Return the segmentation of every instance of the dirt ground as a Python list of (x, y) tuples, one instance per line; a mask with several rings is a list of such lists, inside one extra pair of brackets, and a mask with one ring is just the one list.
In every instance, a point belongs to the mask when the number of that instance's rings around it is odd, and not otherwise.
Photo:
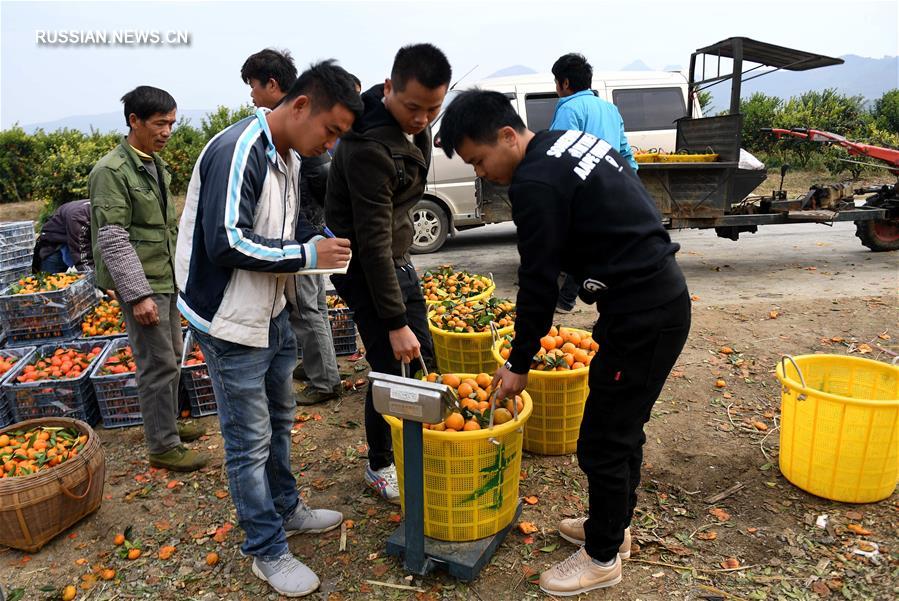
[[(635, 546), (619, 586), (579, 597), (594, 600), (892, 599), (899, 594), (899, 493), (877, 503), (855, 505), (833, 502), (806, 493), (787, 482), (778, 469), (780, 390), (772, 371), (780, 356), (821, 352), (854, 355), (889, 361), (898, 350), (896, 253), (869, 253), (846, 230), (786, 240), (774, 232), (746, 247), (696, 234), (682, 236), (681, 260), (694, 295), (693, 327), (686, 347), (648, 422), (641, 494), (633, 526)], [(237, 552), (242, 537), (229, 496), (217, 419), (202, 418), (211, 435), (190, 445), (213, 454), (213, 464), (196, 474), (175, 474), (149, 469), (142, 450), (142, 428), (98, 429), (108, 461), (105, 495), (101, 508), (33, 555), (0, 547), (0, 582), (9, 598), (52, 599), (67, 583), (78, 586), (78, 599), (160, 599), (165, 600), (278, 599)], [(292, 462), (308, 505), (340, 509), (352, 523), (341, 551), (341, 532), (290, 538), (290, 549), (322, 577), (322, 587), (310, 599), (510, 600), (547, 598), (534, 583), (538, 572), (565, 558), (576, 549), (557, 535), (558, 520), (585, 512), (586, 482), (573, 456), (547, 457), (524, 453), (520, 495), (537, 497), (535, 505), (525, 505), (522, 518), (540, 527), (530, 537), (513, 530), (474, 584), (459, 583), (439, 569), (425, 577), (407, 577), (400, 560), (385, 555), (385, 541), (400, 520), (399, 508), (374, 498), (362, 484), (366, 449), (362, 421), (362, 391), (317, 406), (297, 409)], [(501, 294), (514, 295), (514, 238), (500, 232), (496, 241), (465, 242), (461, 235), (438, 254), (416, 258), (420, 270), (444, 262), (494, 270)], [(144, 550), (141, 559), (120, 559), (112, 537), (128, 528)], [(596, 316), (592, 308), (580, 305), (574, 314), (557, 317), (562, 324), (589, 328)], [(364, 378), (366, 362), (341, 359), (342, 371)], [(106, 566), (117, 571), (113, 581), (96, 580), (95, 573)], [(166, 544), (177, 548), (170, 559), (159, 559), (158, 550)], [(221, 558), (215, 566), (206, 566), (207, 553), (215, 551)], [(792, 295), (783, 282), (799, 283), (803, 293)], [(734, 272), (751, 268), (755, 275), (738, 278)], [(815, 525), (821, 515), (828, 516), (825, 529)], [(873, 556), (860, 555), (877, 545)]]

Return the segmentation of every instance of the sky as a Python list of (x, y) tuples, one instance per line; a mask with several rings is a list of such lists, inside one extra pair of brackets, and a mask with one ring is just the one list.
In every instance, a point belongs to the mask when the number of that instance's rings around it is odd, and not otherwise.
[[(300, 68), (318, 59), (336, 58), (368, 87), (386, 78), (396, 50), (404, 44), (429, 41), (445, 51), (454, 69), (454, 79), (474, 69), (464, 83), (472, 83), (508, 66), (521, 65), (547, 72), (558, 55), (573, 51), (584, 53), (597, 70), (616, 70), (638, 59), (657, 70), (672, 65), (687, 67), (692, 50), (737, 35), (832, 56), (851, 54), (875, 58), (899, 54), (899, 4), (895, 1), (849, 1), (763, 0), (570, 2), (563, 0), (517, 1), (311, 2), (175, 2), (44, 2), (0, 0), (0, 128), (49, 121), (69, 116), (119, 112), (121, 95), (139, 85), (153, 85), (170, 91), (182, 109), (212, 109), (220, 105), (235, 107), (250, 100), (248, 87), (240, 80), (239, 69), (247, 56), (265, 47), (289, 48)], [(189, 43), (82, 45), (50, 43), (59, 32), (156, 32), (163, 38), (177, 32), (189, 34)]]

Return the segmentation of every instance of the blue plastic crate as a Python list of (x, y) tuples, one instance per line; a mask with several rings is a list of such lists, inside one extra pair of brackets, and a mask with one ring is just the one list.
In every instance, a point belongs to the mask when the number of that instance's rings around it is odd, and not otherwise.
[(357, 343), (357, 329), (353, 317), (353, 312), (348, 308), (329, 308), (328, 313), (334, 347), (337, 356), (347, 355), (351, 355), (357, 352), (358, 348)]
[(189, 366), (185, 364), (189, 355), (197, 345), (193, 340), (192, 334), (189, 330), (184, 340), (181, 364), (181, 381), (187, 394), (190, 409), (191, 417), (196, 418), (217, 413), (217, 404), (211, 380), (205, 363)]
[[(35, 346), (7, 349), (0, 349), (0, 357), (7, 359), (14, 357), (16, 358), (16, 364), (4, 374), (0, 374), (0, 388), (15, 371), (19, 363), (27, 363), (36, 350)], [(14, 414), (5, 394), (0, 393), (0, 429), (14, 422)]]
[(90, 380), (94, 389), (104, 428), (114, 428), (138, 425), (143, 423), (139, 399), (139, 395), (136, 376), (135, 372), (116, 374), (102, 375), (98, 373), (110, 356), (129, 345), (128, 339), (120, 337), (110, 341), (101, 355), (95, 360), (95, 364), (90, 373)]
[(41, 356), (51, 355), (59, 348), (74, 348), (84, 352), (99, 346), (104, 351), (107, 343), (75, 342), (46, 345), (38, 347), (28, 361), (19, 361), (17, 366), (12, 370), (2, 386), (3, 392), (11, 408), (16, 422), (41, 417), (69, 417), (82, 420), (91, 425), (95, 425), (100, 419), (100, 414), (92, 384), (89, 377), (94, 364), (89, 365), (78, 378), (61, 380), (46, 380), (31, 382), (18, 382), (17, 377), (23, 372), (25, 365)]
[(75, 339), (81, 332), (81, 323), (84, 316), (97, 302), (93, 273), (88, 271), (81, 279), (61, 290), (28, 294), (12, 294), (8, 286), (0, 297), (0, 311), (9, 346), (18, 346), (30, 344), (47, 344)]

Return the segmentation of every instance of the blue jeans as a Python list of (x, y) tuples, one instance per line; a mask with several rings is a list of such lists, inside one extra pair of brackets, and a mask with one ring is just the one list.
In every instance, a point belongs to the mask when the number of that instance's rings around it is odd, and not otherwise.
[(256, 348), (230, 342), (191, 329), (204, 354), (218, 405), (218, 412), (225, 449), (225, 460), (231, 496), (235, 504), (239, 524), (247, 535), (242, 547), (244, 554), (266, 560), (276, 559), (289, 550), (282, 524), (294, 514), (299, 502), (295, 479), (291, 472), (290, 459), (290, 430), (294, 422), (296, 403), (292, 386), (292, 373), (296, 364), (297, 344), (285, 310), (271, 321), (268, 348)]

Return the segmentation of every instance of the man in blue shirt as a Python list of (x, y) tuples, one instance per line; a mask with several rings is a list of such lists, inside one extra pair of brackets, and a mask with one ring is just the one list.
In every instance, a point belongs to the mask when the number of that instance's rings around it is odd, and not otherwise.
[[(560, 97), (549, 130), (575, 130), (591, 134), (610, 143), (628, 163), (635, 173), (638, 168), (626, 136), (623, 119), (615, 105), (596, 96), (591, 89), (593, 72), (592, 67), (582, 54), (570, 53), (559, 58), (552, 67), (557, 92)], [(577, 281), (566, 275), (557, 303), (557, 311), (561, 313), (570, 313), (574, 309), (579, 285)]]

